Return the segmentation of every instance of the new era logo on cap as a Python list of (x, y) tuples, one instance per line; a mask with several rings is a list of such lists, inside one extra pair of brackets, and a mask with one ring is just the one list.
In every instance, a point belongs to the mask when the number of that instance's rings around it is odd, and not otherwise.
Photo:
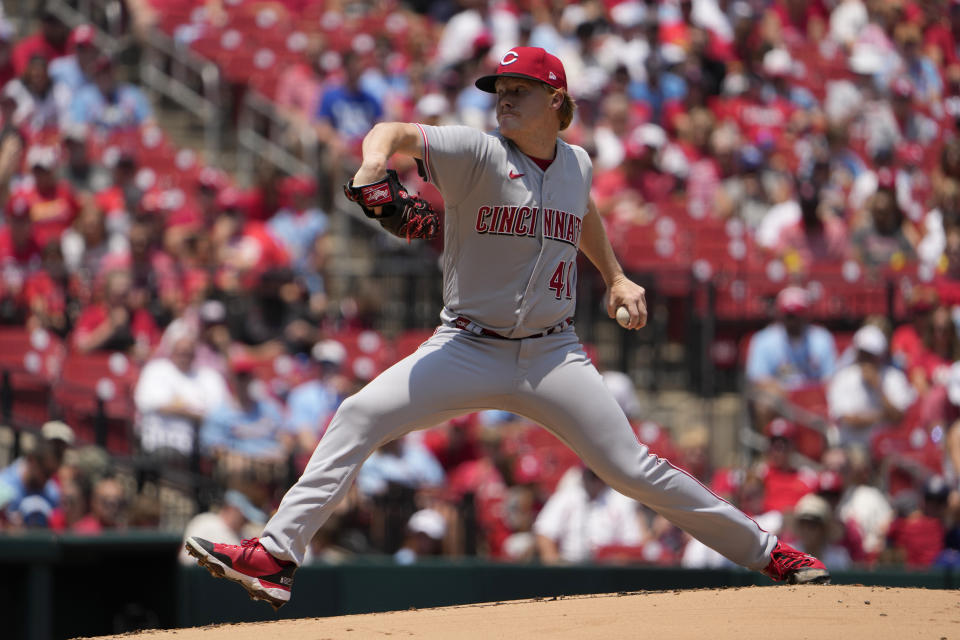
[(538, 47), (514, 47), (506, 52), (501, 58), (496, 73), (479, 78), (474, 85), (485, 92), (496, 93), (495, 82), (498, 77), (517, 77), (526, 78), (543, 82), (557, 89), (566, 89), (567, 85), (563, 64), (557, 57)]

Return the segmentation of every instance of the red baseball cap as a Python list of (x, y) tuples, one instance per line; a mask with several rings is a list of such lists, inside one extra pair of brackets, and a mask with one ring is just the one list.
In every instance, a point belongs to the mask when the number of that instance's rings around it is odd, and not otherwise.
[(776, 299), (776, 306), (779, 311), (783, 313), (803, 313), (809, 308), (810, 302), (808, 293), (804, 288), (797, 286), (790, 286), (781, 290)]
[(496, 93), (495, 82), (498, 77), (512, 77), (525, 78), (540, 81), (556, 89), (567, 89), (567, 84), (563, 64), (557, 57), (538, 47), (514, 47), (505, 53), (501, 58), (495, 74), (484, 76), (476, 80), (475, 84), (478, 89), (490, 93)]
[(92, 26), (88, 24), (81, 24), (73, 30), (70, 36), (70, 42), (73, 47), (84, 45), (93, 45), (95, 41), (95, 32)]

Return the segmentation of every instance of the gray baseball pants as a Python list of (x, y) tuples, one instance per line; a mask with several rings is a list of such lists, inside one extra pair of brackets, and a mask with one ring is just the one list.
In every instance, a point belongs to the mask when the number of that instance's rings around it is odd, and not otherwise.
[(515, 340), (481, 336), (443, 325), (416, 352), (392, 366), (341, 405), (298, 482), (288, 491), (260, 538), (265, 549), (275, 557), (301, 564), (311, 539), (350, 487), (362, 462), (379, 446), (403, 435), (467, 413), (489, 409), (500, 409), (519, 414), (546, 427), (575, 451), (592, 470), (612, 488), (648, 506), (708, 546), (742, 566), (757, 570), (765, 568), (778, 539), (739, 510), (712, 493), (694, 478), (651, 453), (636, 438), (626, 418), (582, 348), (572, 327), (543, 337)]

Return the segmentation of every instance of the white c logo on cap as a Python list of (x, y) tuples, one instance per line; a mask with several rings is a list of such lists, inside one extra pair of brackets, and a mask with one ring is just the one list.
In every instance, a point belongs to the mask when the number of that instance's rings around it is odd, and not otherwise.
[(509, 65), (515, 62), (519, 59), (519, 54), (512, 50), (511, 50), (504, 54), (499, 63), (504, 66)]

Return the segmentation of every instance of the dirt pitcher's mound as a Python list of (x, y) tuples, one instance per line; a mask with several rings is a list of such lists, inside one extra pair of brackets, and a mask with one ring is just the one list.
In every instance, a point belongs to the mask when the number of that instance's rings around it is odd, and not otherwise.
[(443, 640), (539, 639), (560, 640), (647, 638), (713, 640), (745, 640), (759, 638), (870, 640), (919, 638), (960, 640), (960, 591), (852, 586), (808, 586), (798, 587), (756, 587), (707, 590), (629, 593), (504, 602), (362, 615), (217, 626), (136, 634), (136, 640), (263, 640), (270, 637), (288, 640), (358, 639), (390, 637)]

